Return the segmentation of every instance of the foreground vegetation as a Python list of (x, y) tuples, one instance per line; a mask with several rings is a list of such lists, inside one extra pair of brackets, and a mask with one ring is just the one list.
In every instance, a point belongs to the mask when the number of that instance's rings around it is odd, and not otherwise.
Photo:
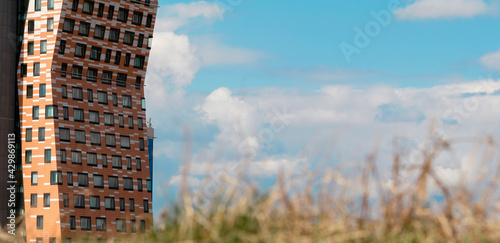
[[(124, 239), (124, 242), (500, 242), (499, 192), (498, 181), (500, 174), (500, 162), (496, 159), (497, 145), (491, 138), (477, 140), (478, 159), (469, 162), (484, 168), (483, 172), (473, 177), (464, 176), (460, 183), (446, 183), (435, 171), (437, 158), (441, 153), (453, 153), (451, 142), (437, 139), (424, 149), (419, 163), (407, 164), (407, 155), (395, 153), (391, 166), (391, 179), (383, 179), (377, 165), (376, 154), (369, 155), (361, 167), (347, 178), (336, 168), (304, 171), (299, 177), (292, 177), (282, 172), (274, 185), (263, 192), (259, 191), (257, 185), (250, 183), (244, 179), (245, 167), (241, 167), (236, 176), (221, 173), (218, 177), (227, 183), (204, 183), (195, 189), (188, 186), (187, 177), (190, 165), (185, 166), (185, 174), (178, 201), (163, 212), (161, 221), (155, 222), (158, 230), (132, 239)], [(464, 178), (478, 178), (469, 182)]]

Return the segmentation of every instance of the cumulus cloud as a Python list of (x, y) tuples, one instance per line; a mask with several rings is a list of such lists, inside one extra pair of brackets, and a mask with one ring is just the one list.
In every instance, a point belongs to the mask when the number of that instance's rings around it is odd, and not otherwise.
[(500, 71), (500, 50), (493, 52), (485, 55), (480, 58), (479, 61), (483, 66), (489, 69), (497, 71)]
[(408, 20), (423, 19), (434, 19), (445, 18), (449, 19), (454, 18), (468, 18), (491, 13), (493, 7), (487, 4), (482, 0), (417, 0), (402, 8), (396, 9), (394, 13), (398, 19)]
[(159, 18), (156, 25), (155, 30), (160, 31), (173, 31), (179, 28), (188, 24), (192, 21), (201, 20), (200, 22), (206, 24), (211, 24), (214, 20), (222, 19), (225, 9), (221, 6), (215, 2), (198, 1), (198, 2), (183, 3), (179, 3), (170, 5), (162, 6), (161, 10), (165, 9), (165, 11), (159, 12)]

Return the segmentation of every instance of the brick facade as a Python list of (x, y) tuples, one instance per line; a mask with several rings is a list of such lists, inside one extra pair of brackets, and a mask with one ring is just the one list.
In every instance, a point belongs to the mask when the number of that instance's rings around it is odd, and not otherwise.
[[(144, 108), (144, 84), (158, 1), (100, 0), (96, 1), (74, 0), (35, 0), (30, 0), (18, 70), (18, 90), (20, 111), (21, 135), (27, 241), (70, 242), (86, 235), (100, 239), (111, 239), (121, 235), (134, 234), (131, 223), (135, 221), (135, 232), (148, 231), (152, 225), (152, 202), (146, 126), (146, 112)], [(115, 210), (107, 209), (106, 197), (114, 198)], [(116, 232), (122, 220), (126, 222), (124, 232)], [(44, 194), (50, 194), (50, 204), (44, 207)], [(86, 217), (90, 217), (90, 229), (82, 228), (87, 221)], [(98, 217), (100, 224), (105, 219), (105, 229), (98, 229)], [(120, 197), (126, 202), (124, 210), (120, 209)], [(32, 195), (36, 194), (37, 204), (32, 206)], [(84, 206), (80, 206), (80, 195), (84, 195)], [(98, 207), (90, 207), (98, 196)], [(118, 177), (118, 190), (114, 185), (114, 177)], [(130, 177), (134, 183), (131, 189), (125, 188), (130, 186)], [(117, 41), (112, 37), (119, 32)], [(74, 225), (69, 221), (75, 216)], [(53, 31), (48, 27), (53, 22)], [(114, 11), (110, 12), (110, 6), (114, 6)], [(44, 220), (40, 226), (40, 215)], [(72, 182), (67, 179), (72, 174)], [(37, 184), (32, 183), (36, 176)], [(132, 198), (134, 207), (130, 205)], [(105, 75), (112, 73), (111, 77)]]

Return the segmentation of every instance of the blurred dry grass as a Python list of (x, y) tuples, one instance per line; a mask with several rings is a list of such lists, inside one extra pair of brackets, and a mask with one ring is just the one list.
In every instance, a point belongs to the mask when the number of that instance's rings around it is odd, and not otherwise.
[[(315, 171), (303, 171), (301, 178), (290, 179), (285, 173), (281, 173), (274, 185), (264, 192), (259, 191), (259, 186), (242, 181), (243, 168), (235, 178), (236, 182), (220, 184), (215, 188), (200, 187), (193, 189), (187, 185), (189, 163), (185, 166), (184, 177), (178, 202), (167, 209), (162, 215), (162, 220), (156, 223), (158, 230), (123, 241), (132, 242), (500, 242), (500, 205), (498, 200), (499, 190), (500, 162), (495, 160), (496, 145), (492, 138), (476, 140), (481, 150), (480, 161), (472, 162), (485, 167), (484, 175), (478, 175), (476, 181), (462, 181), (458, 185), (448, 186), (437, 174), (435, 170), (436, 157), (442, 152), (451, 150), (451, 142), (437, 139), (423, 150), (423, 157), (420, 163), (409, 165), (403, 163), (401, 153), (394, 153), (390, 180), (382, 179), (378, 170), (375, 153), (369, 155), (361, 168), (349, 178), (345, 178), (334, 168)], [(440, 199), (432, 203), (429, 192), (432, 188), (438, 188)], [(208, 188), (211, 193), (207, 196)]]
[[(500, 174), (500, 162), (494, 158), (497, 147), (491, 138), (476, 140), (478, 151), (481, 151), (480, 161), (471, 161), (485, 167), (484, 174), (477, 175), (478, 181), (462, 181), (456, 185), (449, 186), (439, 177), (434, 169), (437, 157), (440, 153), (452, 150), (449, 141), (443, 141), (436, 138), (430, 145), (424, 148), (421, 162), (410, 165), (404, 164), (400, 153), (394, 153), (390, 180), (381, 179), (377, 167), (375, 152), (368, 156), (362, 168), (350, 178), (344, 178), (334, 169), (325, 169), (318, 171), (304, 171), (299, 181), (287, 178), (282, 172), (275, 185), (264, 192), (259, 192), (258, 187), (243, 182), (223, 184), (214, 189), (211, 197), (207, 197), (203, 186), (195, 190), (191, 190), (184, 184), (181, 189), (181, 200), (162, 215), (163, 220), (156, 223), (161, 229), (143, 237), (140, 241), (165, 242), (500, 242), (500, 210), (498, 181)], [(439, 199), (433, 201), (430, 192), (431, 188), (438, 191)]]

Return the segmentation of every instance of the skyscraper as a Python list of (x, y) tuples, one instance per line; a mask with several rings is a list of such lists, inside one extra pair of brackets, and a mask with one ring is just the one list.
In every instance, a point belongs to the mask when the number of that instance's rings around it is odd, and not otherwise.
[(71, 242), (83, 236), (105, 240), (151, 230), (152, 222), (152, 192), (144, 91), (144, 84), (158, 1), (142, 0), (129, 1), (121, 0), (30, 0), (26, 3), (27, 8), (21, 28), (23, 32), (17, 69), (17, 95), (20, 132), (20, 159), (22, 163), (22, 191), (24, 195), (24, 205), (19, 205), (21, 214), (24, 207), (27, 242)]

